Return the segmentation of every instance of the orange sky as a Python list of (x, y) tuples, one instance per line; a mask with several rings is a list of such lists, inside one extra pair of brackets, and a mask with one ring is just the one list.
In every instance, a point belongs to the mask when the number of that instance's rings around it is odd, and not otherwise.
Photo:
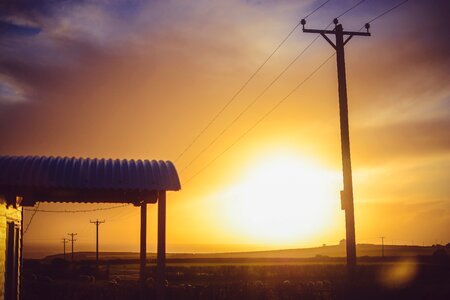
[[(41, 155), (174, 160), (239, 88), (299, 20), (324, 1), (234, 1), (167, 1), (98, 3), (94, 2), (49, 4), (45, 9), (29, 6), (7, 8), (0, 18), (1, 22), (40, 29), (38, 34), (2, 33), (0, 47), (0, 155)], [(168, 251), (234, 251), (336, 244), (344, 235), (344, 213), (340, 209), (341, 167), (336, 68), (334, 58), (267, 118), (210, 166), (209, 162), (232, 144), (331, 53), (333, 49), (320, 38), (248, 112), (196, 160), (185, 169), (191, 160), (221, 132), (314, 37), (298, 29), (217, 120), (176, 163), (183, 191), (168, 194)], [(449, 25), (447, 1), (411, 1), (372, 24), (372, 37), (355, 37), (347, 44), (346, 51), (351, 145), (355, 194), (356, 234), (358, 242), (379, 243), (379, 236), (386, 236), (387, 243), (428, 244), (450, 241), (450, 84), (450, 43), (446, 38)], [(94, 250), (95, 228), (88, 219), (106, 219), (101, 228), (101, 250), (139, 250), (139, 208), (130, 207), (85, 214), (37, 214), (25, 236), (25, 250), (62, 251), (60, 239), (70, 232), (78, 232), (77, 250)], [(391, 1), (368, 1), (340, 19), (346, 30), (357, 30), (367, 21), (393, 5)], [(321, 28), (358, 1), (333, 0), (308, 19), (307, 28)], [(156, 206), (151, 206), (149, 220), (149, 251), (156, 249)], [(67, 205), (42, 203), (40, 209), (87, 209), (98, 205)], [(208, 165), (195, 179), (188, 180)], [(25, 225), (31, 213), (25, 212)]]

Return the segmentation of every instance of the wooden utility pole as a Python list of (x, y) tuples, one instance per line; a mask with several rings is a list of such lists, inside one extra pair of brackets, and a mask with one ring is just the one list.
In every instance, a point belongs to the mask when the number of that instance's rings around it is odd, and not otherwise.
[(69, 237), (70, 235), (71, 237), (69, 241), (71, 241), (71, 260), (73, 264), (74, 258), (74, 242), (77, 240), (73, 238), (78, 234), (76, 233), (68, 233)]
[(62, 242), (64, 246), (63, 248), (64, 250), (63, 254), (64, 252), (64, 261), (66, 258), (66, 244), (68, 243), (69, 239), (65, 238), (62, 238)]
[(98, 268), (99, 262), (99, 225), (105, 223), (105, 220), (101, 221), (99, 221), (98, 219), (95, 221), (91, 221), (89, 222), (96, 225), (96, 265)]
[[(355, 231), (354, 210), (353, 191), (349, 133), (347, 96), (344, 47), (349, 40), (354, 36), (370, 36), (369, 30), (369, 24), (365, 25), (367, 32), (354, 32), (344, 31), (342, 26), (337, 19), (334, 19), (335, 29), (329, 30), (305, 29), (306, 20), (302, 19), (301, 22), (303, 26), (303, 32), (320, 34), (336, 51), (337, 63), (338, 83), (340, 122), (342, 158), (343, 172), (343, 182), (344, 188), (341, 192), (341, 207), (345, 212), (347, 265), (350, 271), (353, 271), (356, 265), (356, 244)], [(328, 35), (335, 35), (335, 43), (330, 39)]]

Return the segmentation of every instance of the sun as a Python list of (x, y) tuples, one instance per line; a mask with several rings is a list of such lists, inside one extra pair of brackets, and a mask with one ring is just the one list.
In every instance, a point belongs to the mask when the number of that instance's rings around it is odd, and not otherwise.
[(225, 208), (227, 217), (230, 223), (241, 234), (256, 242), (271, 243), (295, 243), (312, 237), (328, 229), (333, 222), (339, 207), (339, 177), (335, 171), (327, 169), (311, 159), (291, 154), (277, 154), (261, 160), (251, 167), (227, 193)]

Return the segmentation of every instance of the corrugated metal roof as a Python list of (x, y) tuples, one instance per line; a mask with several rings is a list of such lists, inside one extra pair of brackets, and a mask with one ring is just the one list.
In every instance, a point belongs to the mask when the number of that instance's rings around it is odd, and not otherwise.
[(165, 190), (175, 191), (181, 189), (179, 178), (174, 165), (171, 161), (102, 159), (58, 157), (28, 156), (0, 156), (0, 193), (3, 189), (34, 188), (48, 188), (95, 190), (147, 191), (161, 191)]

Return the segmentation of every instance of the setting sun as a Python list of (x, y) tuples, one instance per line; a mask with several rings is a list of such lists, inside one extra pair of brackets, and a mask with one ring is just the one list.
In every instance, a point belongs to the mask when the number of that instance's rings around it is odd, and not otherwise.
[(3, 1), (0, 9), (0, 300), (103, 300), (316, 299), (450, 299), (450, 226), (450, 41), (448, 37), (450, 1), (366, 0), (320, 0), (142, 1), (138, 0), (78, 1)]
[(237, 184), (227, 191), (226, 214), (231, 225), (236, 227), (252, 241), (267, 243), (291, 243), (305, 239), (317, 234), (327, 229), (336, 214), (337, 207), (339, 203), (339, 174), (309, 159), (285, 153), (266, 158), (258, 162), (244, 173)]

